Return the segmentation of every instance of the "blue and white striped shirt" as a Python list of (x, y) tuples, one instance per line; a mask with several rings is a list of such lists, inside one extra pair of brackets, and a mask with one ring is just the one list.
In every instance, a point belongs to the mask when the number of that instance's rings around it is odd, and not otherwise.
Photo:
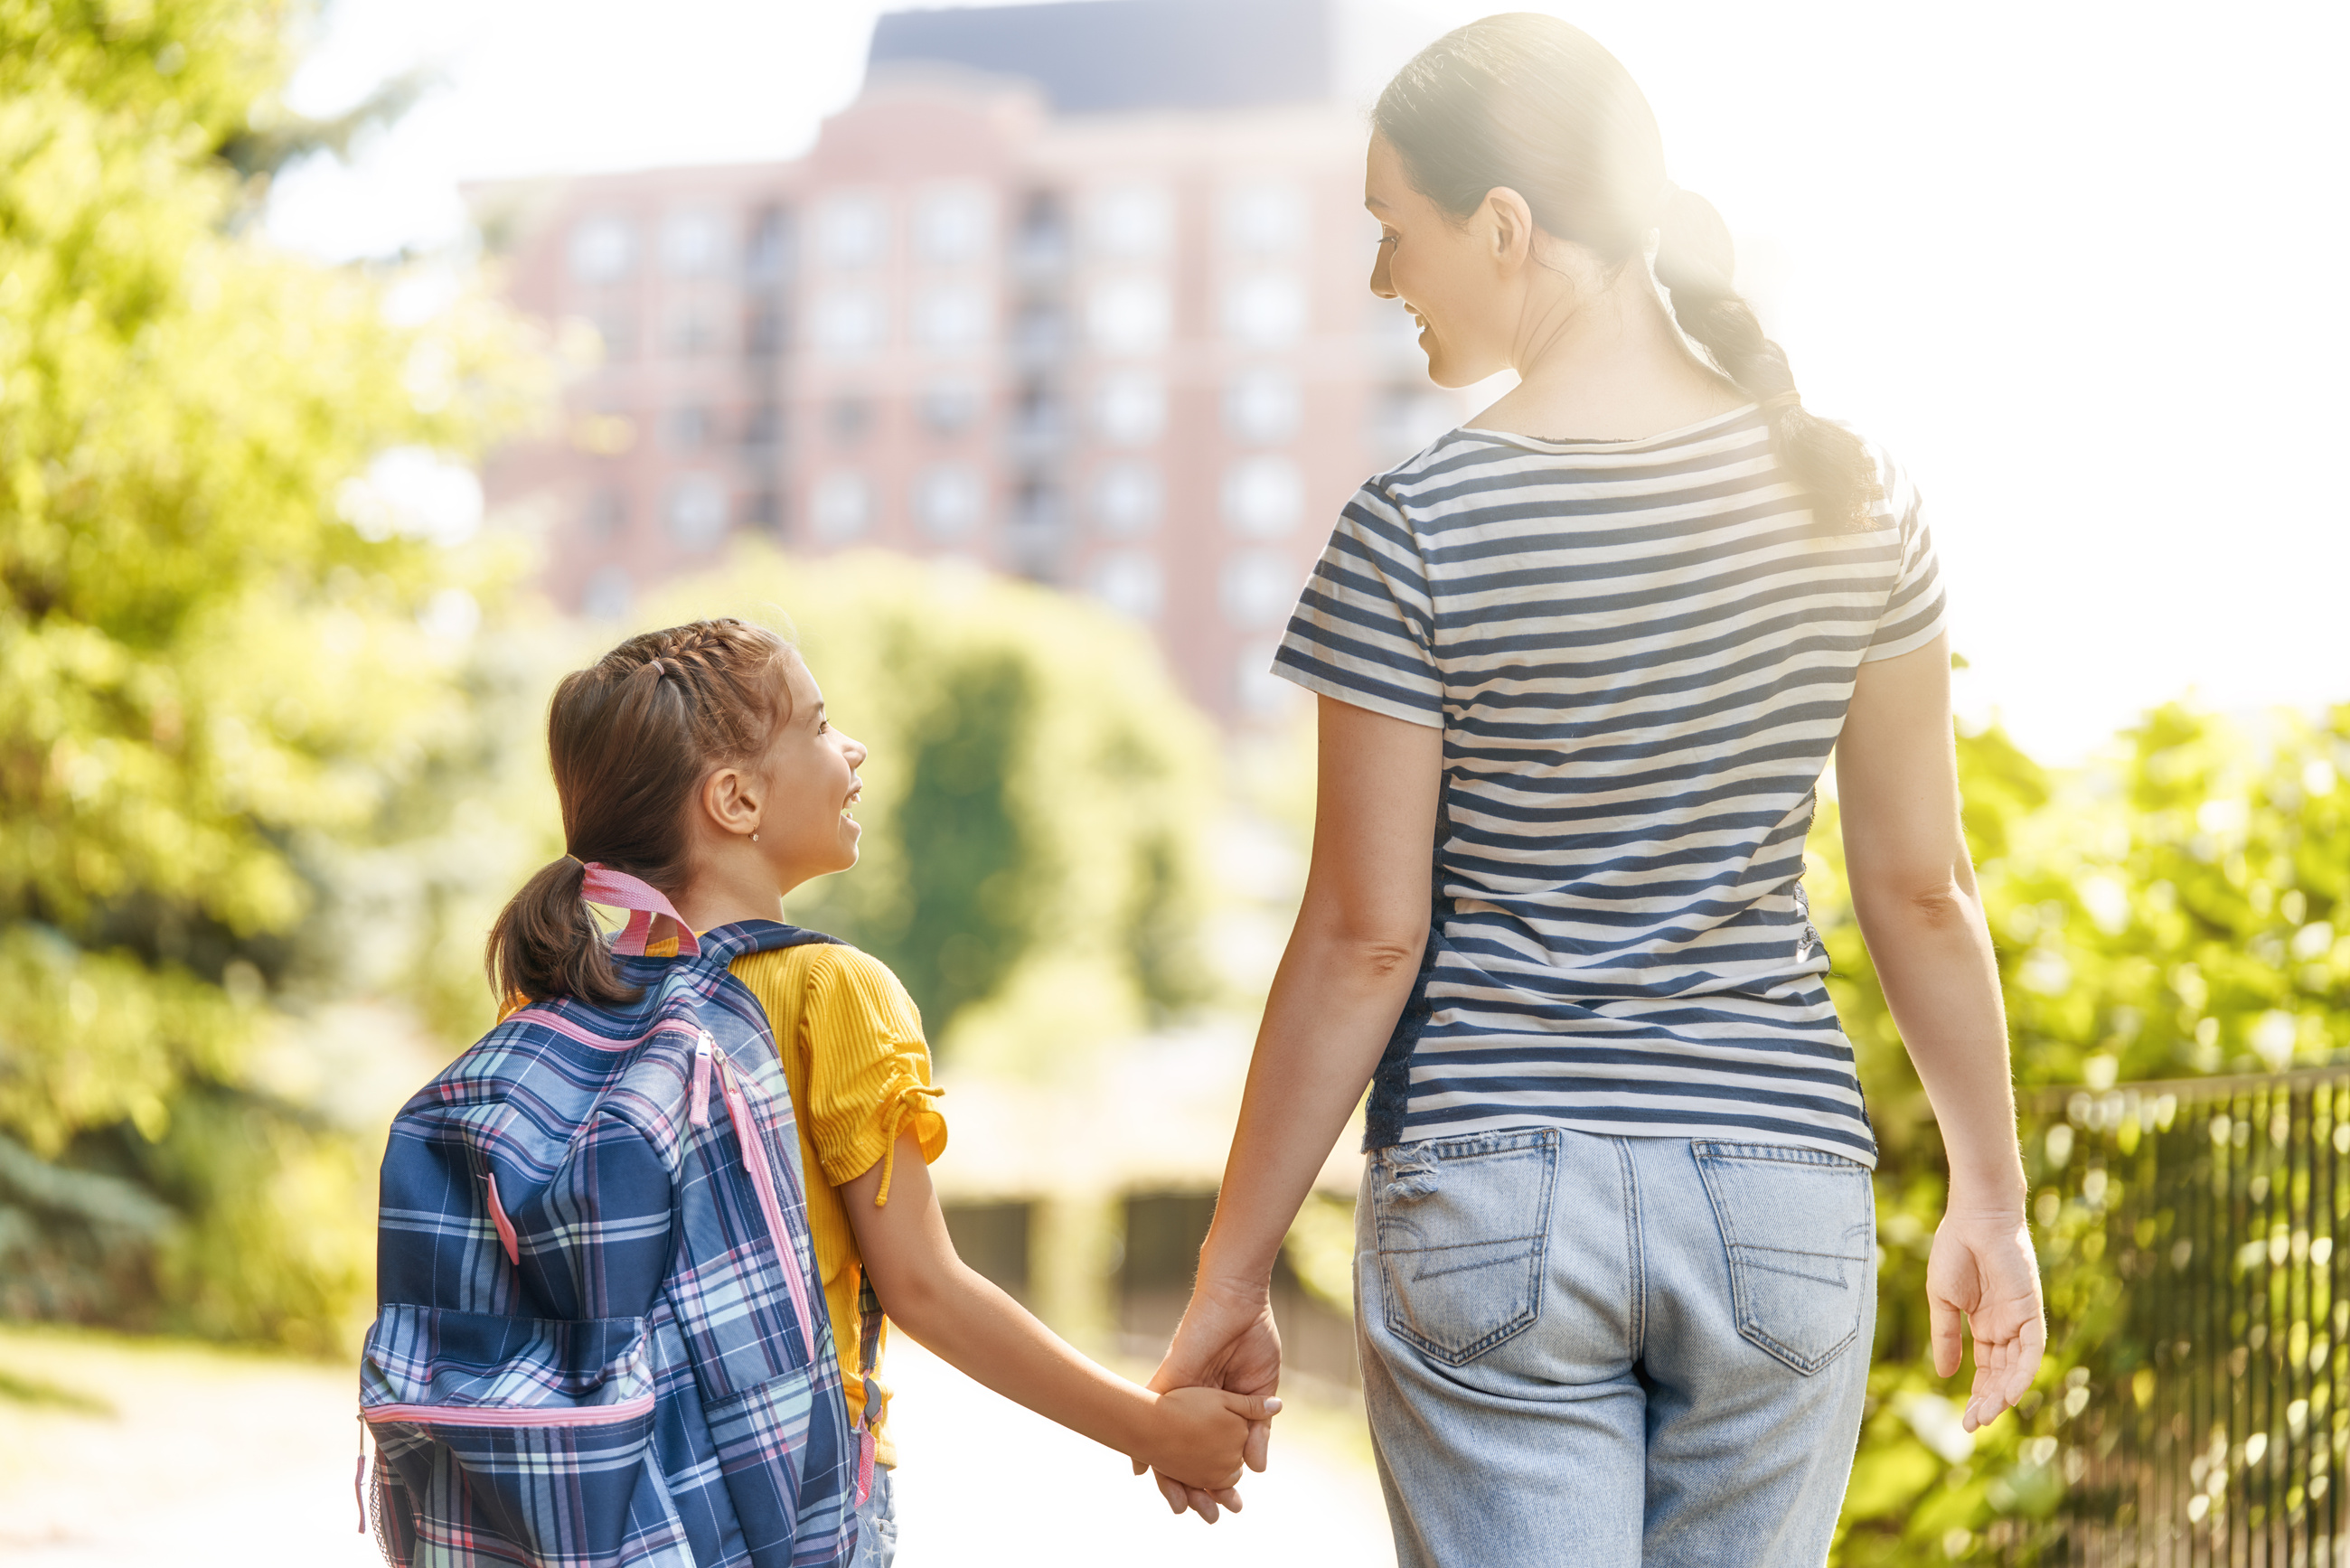
[(1882, 452), (1877, 528), (1825, 534), (1774, 463), (1766, 419), (1752, 407), (1638, 441), (1544, 441), (1463, 428), (1367, 483), (1346, 508), (1276, 654), (1275, 671), (1318, 693), (1444, 732), (1444, 783), (1435, 849), (1431, 938), (1418, 985), (1372, 1085), (1367, 1147), (1535, 1125), (1632, 1136), (1728, 1137), (1811, 1147), (1873, 1164), (1876, 1148), (1800, 881), (1816, 784), (1844, 722), (1859, 663), (1919, 649), (1943, 629), (1945, 612), (1931, 543), (1912, 487)]

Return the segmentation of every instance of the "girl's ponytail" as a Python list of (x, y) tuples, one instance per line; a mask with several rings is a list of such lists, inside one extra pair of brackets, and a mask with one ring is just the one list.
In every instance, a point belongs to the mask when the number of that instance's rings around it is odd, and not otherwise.
[(538, 1000), (568, 995), (597, 1006), (623, 1006), (639, 1000), (642, 989), (624, 982), (617, 974), (602, 931), (582, 897), (585, 863), (568, 855), (540, 868), (506, 905), (493, 926), (487, 945), (486, 964), (492, 990), (503, 1005), (517, 999)]
[(1655, 273), (1681, 331), (1702, 348), (1731, 380), (1760, 403), (1772, 426), (1774, 452), (1789, 480), (1810, 494), (1815, 516), (1838, 532), (1866, 529), (1874, 524), (1873, 504), (1883, 493), (1874, 457), (1856, 433), (1804, 410), (1785, 353), (1764, 334), (1757, 316), (1733, 286), (1734, 250), (1727, 224), (1706, 199), (1668, 184), (1659, 205)]
[(1454, 218), (1464, 218), (1501, 186), (1519, 192), (1543, 233), (1586, 246), (1611, 265), (1638, 265), (1649, 230), (1659, 235), (1655, 272), (1682, 331), (1763, 409), (1772, 425), (1774, 452), (1788, 481), (1806, 492), (1819, 524), (1837, 531), (1871, 527), (1881, 486), (1870, 452), (1854, 433), (1804, 410), (1787, 359), (1733, 287), (1731, 236), (1710, 203), (1667, 183), (1661, 139), (1649, 107), (1622, 64), (1588, 36), (1554, 16), (1520, 13), (1491, 16), (1446, 34), (1407, 64), (1382, 91), (1372, 118), (1378, 131), (1399, 155), (1415, 188)]
[(764, 628), (729, 618), (698, 622), (636, 637), (559, 682), (548, 711), (548, 749), (570, 853), (536, 872), (497, 917), (485, 947), (485, 969), (500, 1005), (569, 995), (596, 1006), (626, 1006), (642, 992), (623, 980), (582, 894), (588, 860), (638, 878), (676, 898), (691, 875), (687, 814), (696, 791), (713, 768), (757, 759), (790, 711), (783, 668), (790, 645)]

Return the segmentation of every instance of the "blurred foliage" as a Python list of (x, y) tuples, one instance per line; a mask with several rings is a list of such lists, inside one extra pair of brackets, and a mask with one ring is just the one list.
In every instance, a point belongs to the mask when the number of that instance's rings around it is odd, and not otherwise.
[[(2279, 711), (2256, 737), (2218, 718), (2172, 703), (2120, 736), (2118, 749), (2072, 777), (2051, 776), (1993, 729), (1958, 737), (1966, 826), (1999, 956), (2019, 1084), (2028, 1086), (2267, 1071), (2350, 1059), (2350, 704), (2319, 721)], [(2044, 1400), (2080, 1386), (2088, 1350), (2132, 1364), (2130, 1348), (2113, 1345), (2115, 1283), (2097, 1247), (2043, 1246), (2051, 1310), (2090, 1336), (2057, 1342), (2022, 1411), (1968, 1438), (1929, 1365), (1923, 1273), (1943, 1191), (1939, 1139), (1846, 902), (1833, 802), (1824, 802), (1814, 840), (1815, 912), (1835, 969), (1830, 986), (1858, 1055), (1879, 1140), (1880, 1302), (1868, 1422), (1846, 1505), (1837, 1562), (1851, 1564), (1931, 1562), (1976, 1554), (1995, 1519), (2053, 1511), (2064, 1489), (2031, 1425)]]
[(661, 595), (651, 625), (727, 612), (770, 622), (795, 635), (837, 723), (869, 747), (858, 817), (865, 826), (859, 866), (795, 896), (791, 917), (853, 941), (889, 962), (909, 987), (941, 1058), (968, 1068), (1048, 1075), (1062, 1054), (1144, 1029), (1207, 998), (1206, 967), (1195, 943), (1206, 888), (1201, 851), (1205, 818), (1220, 796), (1215, 733), (1176, 688), (1147, 635), (1100, 608), (1045, 588), (879, 554), (802, 561), (754, 553), (741, 556), (723, 577), (681, 585)]
[(525, 410), (532, 388), (501, 315), (473, 303), (406, 327), (386, 311), (389, 280), (280, 257), (245, 235), (262, 133), (290, 155), (303, 143), (275, 96), (292, 62), (286, 6), (249, 0), (161, 0), (135, 5), (0, 0), (0, 1313), (114, 1320), (321, 1348), (359, 1302), (368, 1274), (364, 1159), (345, 1130), (250, 1081), (255, 1044), (306, 991), (340, 988), (347, 967), (330, 935), (337, 857), (411, 838), (433, 772), (478, 745), (457, 650), (497, 564), (413, 535), (411, 514), (380, 491), (383, 456), (470, 451)]

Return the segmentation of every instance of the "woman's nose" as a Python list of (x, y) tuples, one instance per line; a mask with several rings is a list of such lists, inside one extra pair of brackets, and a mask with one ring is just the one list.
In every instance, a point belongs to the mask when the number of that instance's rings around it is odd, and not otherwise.
[(1398, 297), (1391, 282), (1389, 265), (1390, 247), (1382, 243), (1377, 249), (1369, 280), (1369, 289), (1378, 298), (1391, 299)]

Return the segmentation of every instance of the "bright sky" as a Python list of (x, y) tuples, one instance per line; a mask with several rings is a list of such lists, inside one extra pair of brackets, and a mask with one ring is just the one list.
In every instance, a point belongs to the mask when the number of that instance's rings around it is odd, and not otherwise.
[[(2337, 78), (2350, 47), (2350, 8), (2333, 4), (1942, 6), (1597, 0), (1544, 6), (1587, 29), (1625, 60), (1658, 110), (1676, 182), (1711, 198), (1741, 237), (1742, 273), (1815, 410), (1854, 421), (1909, 464), (1927, 496), (1955, 607), (1957, 645), (1972, 661), (1960, 699), (1976, 714), (1997, 710), (2025, 745), (2054, 761), (2078, 755), (2147, 705), (2189, 691), (2224, 710), (2350, 700), (2350, 499), (2326, 462), (2342, 461), (2350, 340), (2340, 279), (2350, 254), (2350, 102)], [(344, 167), (313, 165), (282, 182), (271, 230), (285, 244), (335, 258), (446, 244), (462, 234), (458, 179), (794, 156), (855, 92), (879, 0), (670, 0), (656, 9), (608, 0), (333, 0), (318, 49), (295, 88), (297, 108), (339, 109), (390, 71), (437, 62), (447, 86)], [(1359, 51), (1366, 89), (1425, 39), (1488, 8), (1457, 0), (1396, 5)]]

